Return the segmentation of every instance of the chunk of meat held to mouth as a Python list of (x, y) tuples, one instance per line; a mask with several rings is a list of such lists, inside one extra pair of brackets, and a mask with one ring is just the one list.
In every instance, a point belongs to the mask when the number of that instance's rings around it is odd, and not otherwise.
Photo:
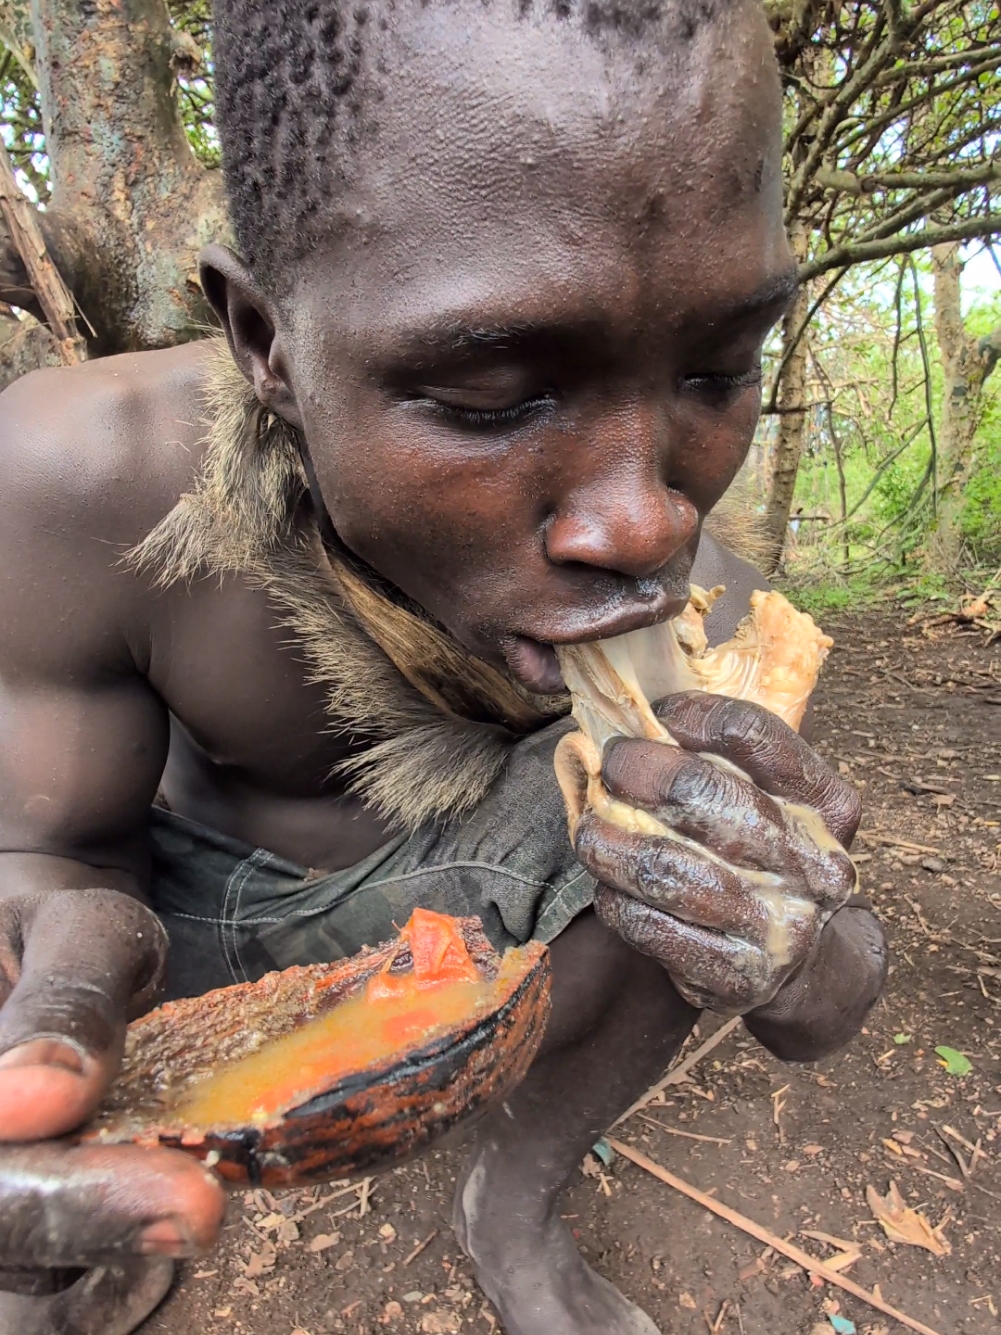
[[(561, 671), (572, 696), (574, 716), (581, 730), (562, 738), (555, 755), (555, 768), (568, 811), (571, 838), (585, 809), (633, 833), (680, 838), (653, 815), (610, 796), (601, 778), (603, 746), (615, 735), (678, 745), (654, 712), (649, 702), (680, 691), (698, 690), (757, 703), (780, 717), (797, 730), (832, 642), (805, 613), (799, 612), (778, 591), (751, 593), (751, 609), (728, 642), (709, 650), (703, 622), (723, 586), (707, 592), (693, 585), (687, 609), (676, 619), (604, 641), (557, 647)], [(804, 808), (798, 813), (822, 841), (820, 817)], [(733, 769), (725, 759), (707, 756), (711, 762)]]
[(382, 1167), (416, 1152), (459, 1121), (510, 1092), (524, 1076), (542, 1038), (549, 1007), (549, 968), (546, 948), (537, 942), (496, 955), (476, 918), (457, 919), (417, 908), (395, 941), (335, 963), (291, 968), (260, 980), (163, 1005), (129, 1027), (122, 1071), (95, 1117), (79, 1138), (86, 1143), (132, 1143), (185, 1150), (215, 1167), (228, 1182), (282, 1186), (331, 1179)]

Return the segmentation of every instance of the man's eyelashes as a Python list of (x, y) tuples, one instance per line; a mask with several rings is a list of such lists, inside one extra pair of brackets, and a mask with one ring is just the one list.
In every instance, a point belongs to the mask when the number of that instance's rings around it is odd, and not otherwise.
[(685, 387), (698, 391), (721, 394), (731, 393), (744, 388), (758, 386), (762, 383), (762, 367), (759, 363), (746, 372), (734, 375), (713, 372), (697, 373), (684, 376), (683, 383)]
[(419, 400), (433, 408), (435, 414), (451, 424), (469, 430), (487, 431), (511, 426), (548, 411), (554, 406), (555, 398), (551, 395), (540, 395), (498, 408), (482, 408), (446, 401), (428, 396)]
[[(410, 403), (430, 411), (436, 418), (457, 429), (475, 432), (499, 431), (548, 416), (556, 409), (561, 397), (552, 391), (531, 395), (512, 403), (490, 406), (467, 401), (471, 399), (495, 397), (494, 392), (445, 389), (440, 392), (418, 392), (407, 396)], [(740, 374), (704, 372), (685, 375), (681, 379), (681, 389), (714, 400), (727, 400), (746, 388), (760, 386), (762, 378), (762, 368), (759, 364)]]

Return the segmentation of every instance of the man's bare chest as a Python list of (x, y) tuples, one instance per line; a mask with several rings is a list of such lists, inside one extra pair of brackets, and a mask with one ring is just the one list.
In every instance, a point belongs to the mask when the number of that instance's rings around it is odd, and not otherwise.
[(300, 644), (267, 594), (234, 577), (201, 580), (188, 587), (174, 587), (161, 596), (151, 621), (150, 682), (172, 713), (171, 750), (162, 788), (170, 806), (193, 818), (311, 866), (349, 865), (386, 838), (386, 828), (349, 796), (335, 774), (337, 764), (366, 741), (335, 734), (325, 710), (325, 688), (311, 679), (311, 667)]

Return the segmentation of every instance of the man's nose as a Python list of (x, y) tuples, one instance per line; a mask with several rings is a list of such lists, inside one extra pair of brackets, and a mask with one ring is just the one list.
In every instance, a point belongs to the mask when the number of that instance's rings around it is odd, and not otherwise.
[(649, 577), (657, 572), (694, 537), (698, 526), (698, 513), (692, 502), (655, 479), (627, 479), (596, 481), (584, 492), (577, 491), (551, 518), (545, 533), (545, 547), (549, 560), (556, 565), (583, 564), (634, 578)]

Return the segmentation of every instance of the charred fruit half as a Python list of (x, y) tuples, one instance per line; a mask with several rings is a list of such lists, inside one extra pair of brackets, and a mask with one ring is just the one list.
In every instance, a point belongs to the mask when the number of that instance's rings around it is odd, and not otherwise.
[(504, 1097), (523, 1078), (541, 1041), (549, 1011), (549, 968), (547, 948), (535, 942), (496, 955), (476, 918), (456, 919), (417, 908), (397, 940), (335, 963), (296, 967), (244, 984), (165, 1004), (129, 1026), (122, 1071), (81, 1139), (91, 1143), (131, 1143), (180, 1149), (212, 1164), (228, 1182), (283, 1186), (327, 1180), (382, 1168), (419, 1150), (488, 1103)]

